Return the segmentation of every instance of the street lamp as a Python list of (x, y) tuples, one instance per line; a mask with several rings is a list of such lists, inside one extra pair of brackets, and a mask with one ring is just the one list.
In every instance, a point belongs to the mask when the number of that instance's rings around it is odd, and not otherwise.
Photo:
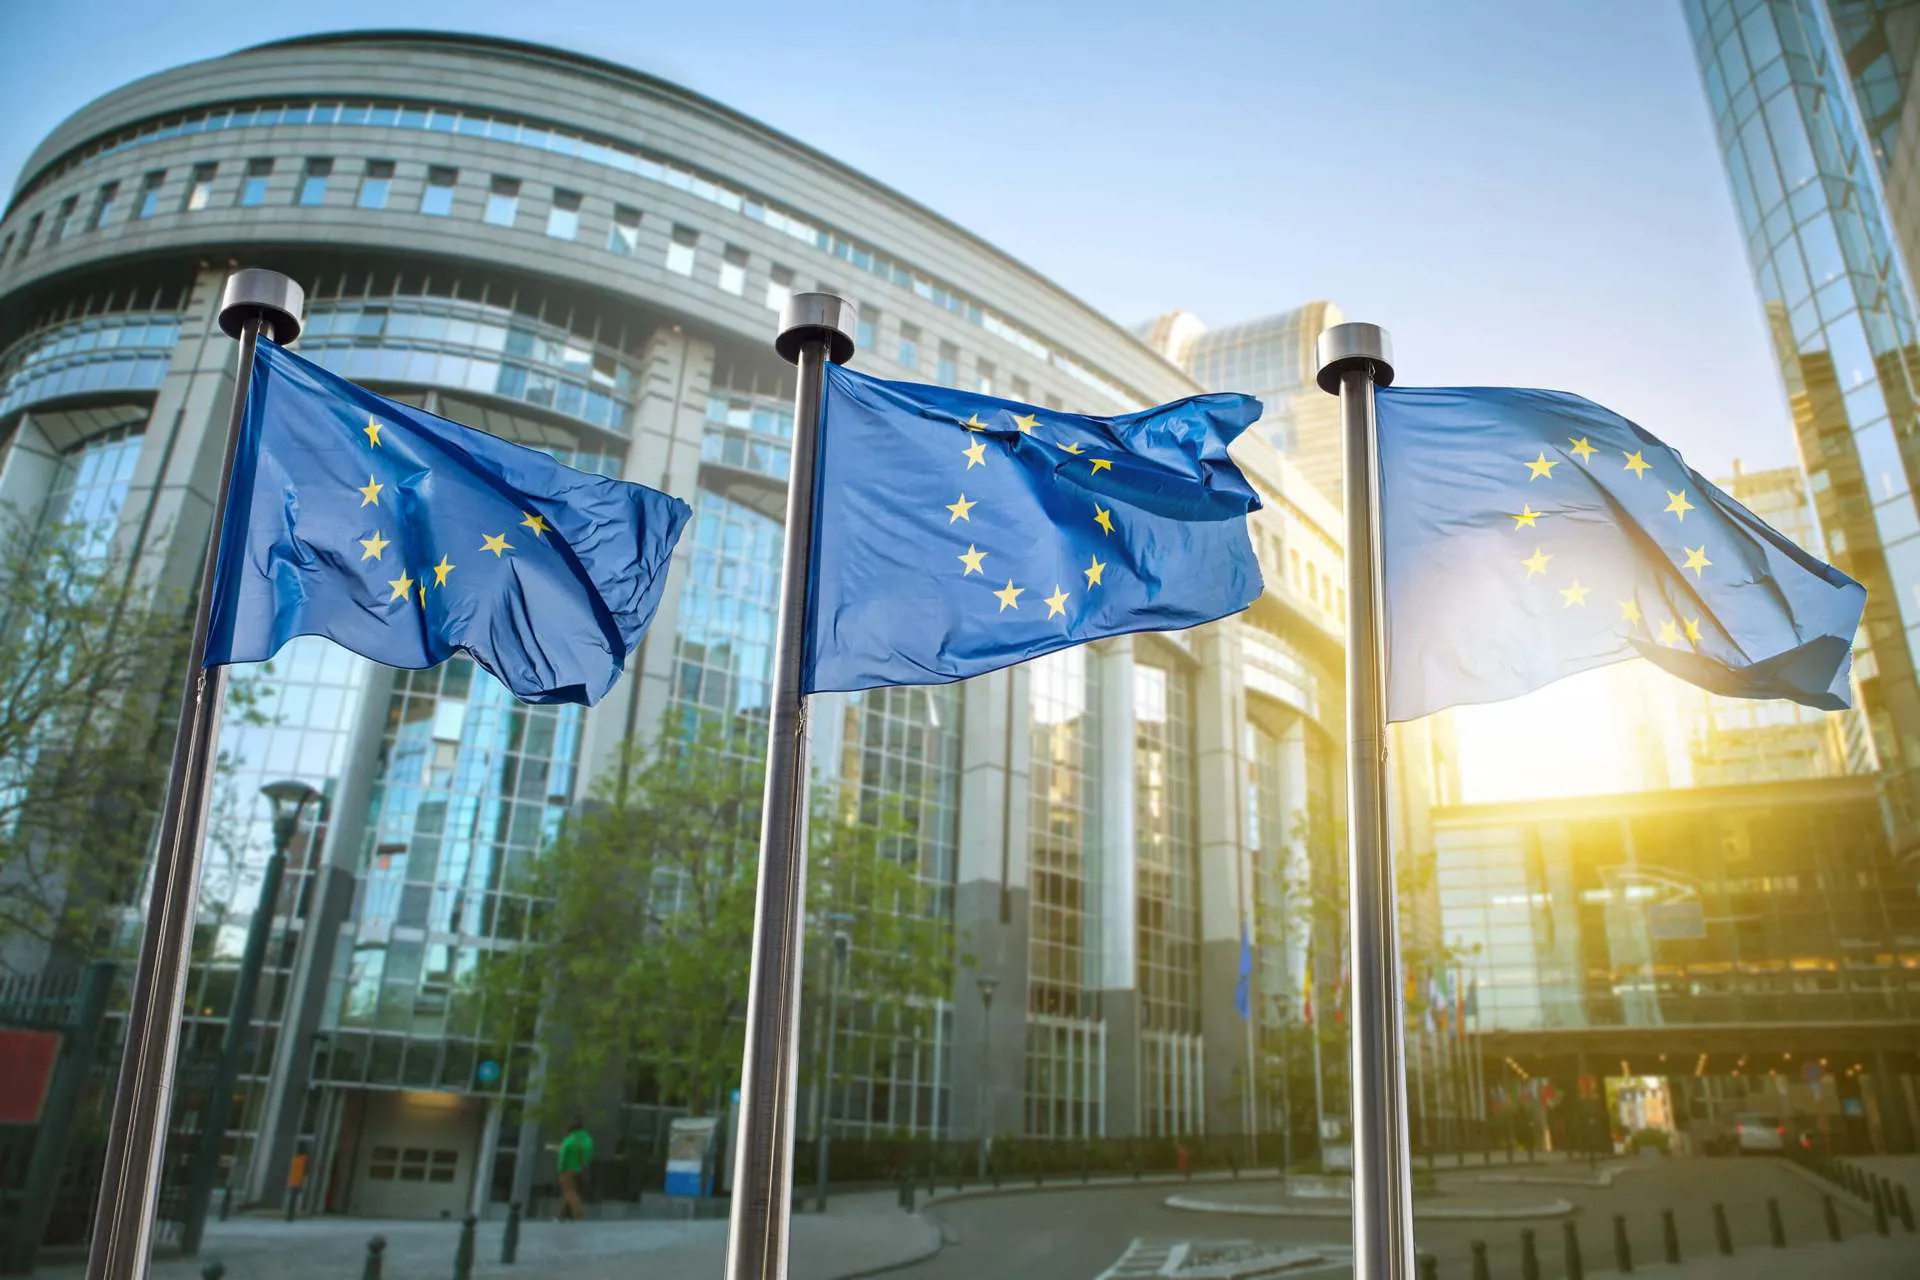
[[(821, 1087), (821, 1110), (817, 1136), (816, 1211), (822, 1213), (826, 1211), (829, 1162), (829, 1142), (831, 1115), (831, 1094), (834, 1076), (835, 1033), (840, 982), (850, 946), (850, 936), (842, 929), (836, 928), (832, 936), (833, 955), (829, 963), (829, 991), (823, 1076)], [(852, 917), (842, 914), (828, 916), (829, 923), (851, 922)]]
[(990, 1113), (990, 1089), (988, 1083), (992, 1065), (992, 1037), (991, 1004), (999, 979), (989, 976), (978, 976), (976, 981), (983, 1007), (983, 1027), (981, 1065), (977, 1075), (977, 1109), (980, 1120), (980, 1134), (978, 1156), (978, 1176), (982, 1181), (987, 1177), (993, 1129)]
[(273, 850), (264, 867), (259, 898), (249, 926), (220, 1057), (193, 1156), (181, 1240), (182, 1251), (190, 1256), (198, 1252), (218, 1166), (219, 1146), (224, 1135), (242, 1047), (250, 1029), (251, 1016), (288, 852), (308, 804), (315, 804), (324, 819), (325, 797), (303, 781), (281, 780), (261, 788), (273, 809)]

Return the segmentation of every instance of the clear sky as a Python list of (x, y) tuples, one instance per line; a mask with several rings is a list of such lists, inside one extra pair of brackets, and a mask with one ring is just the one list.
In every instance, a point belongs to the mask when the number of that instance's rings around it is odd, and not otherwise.
[(1120, 320), (1132, 321), (1182, 306), (1217, 325), (1324, 297), (1393, 331), (1403, 383), (1518, 383), (1578, 390), (1636, 419), (1713, 473), (1737, 456), (1754, 466), (1792, 462), (1792, 442), (1677, 0), (1359, 0), (1331, 5), (1320, 0), (1008, 0), (813, 4), (488, 0), (333, 0), (323, 5), (95, 0), (83, 5), (0, 0), (0, 174), (16, 174), (37, 139), (84, 101), (142, 74), (283, 35), (357, 27), (448, 26), (571, 47), (676, 80), (795, 135), (955, 219)]

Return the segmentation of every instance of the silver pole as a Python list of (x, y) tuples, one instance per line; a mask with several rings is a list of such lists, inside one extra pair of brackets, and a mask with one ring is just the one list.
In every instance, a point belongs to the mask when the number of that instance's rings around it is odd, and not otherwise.
[(212, 770), (225, 682), (225, 667), (206, 669), (205, 660), (215, 573), (227, 494), (234, 466), (258, 336), (290, 344), (299, 334), (305, 294), (293, 280), (274, 272), (247, 268), (228, 277), (221, 301), (219, 326), (240, 343), (223, 461), (212, 510), (168, 784), (159, 824), (151, 892), (144, 923), (88, 1259), (87, 1280), (137, 1280), (147, 1274), (173, 1091), (173, 1075), (190, 960)]
[(826, 1022), (826, 1042), (816, 1145), (816, 1212), (824, 1213), (827, 1207), (830, 1166), (830, 1130), (835, 1068), (835, 1040), (838, 1023), (838, 1006), (840, 981), (845, 965), (849, 939), (847, 933), (835, 931), (830, 959), (828, 1008)]
[(1406, 1119), (1401, 986), (1393, 866), (1386, 805), (1385, 636), (1381, 623), (1382, 583), (1379, 511), (1379, 476), (1374, 394), (1376, 385), (1390, 385), (1393, 375), (1388, 334), (1372, 324), (1346, 323), (1327, 330), (1318, 338), (1319, 385), (1339, 395), (1345, 448), (1346, 506), (1349, 841), (1349, 940), (1352, 981), (1351, 1074), (1355, 1280), (1412, 1280), (1415, 1268)]
[(983, 1006), (983, 1023), (981, 1065), (978, 1073), (976, 1106), (980, 1119), (980, 1132), (977, 1159), (977, 1177), (984, 1182), (988, 1176), (993, 1130), (989, 1081), (993, 1066), (991, 1008), (998, 981), (995, 977), (982, 976), (975, 978)]
[(852, 303), (828, 293), (795, 293), (783, 309), (774, 348), (798, 368), (779, 610), (774, 662), (741, 1093), (741, 1108), (726, 1267), (727, 1280), (785, 1280), (791, 1207), (794, 1104), (803, 950), (807, 812), (806, 705), (801, 692), (809, 572), (814, 530), (816, 461), (826, 362), (844, 363), (853, 356), (856, 311)]

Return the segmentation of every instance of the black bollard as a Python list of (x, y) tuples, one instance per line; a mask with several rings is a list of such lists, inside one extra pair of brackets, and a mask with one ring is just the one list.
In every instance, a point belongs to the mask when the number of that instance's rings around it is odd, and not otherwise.
[(916, 1185), (910, 1176), (903, 1175), (901, 1185), (901, 1197), (902, 1207), (909, 1213), (913, 1212), (915, 1207)]
[(1774, 1248), (1786, 1248), (1786, 1241), (1783, 1221), (1777, 1197), (1767, 1197), (1770, 1239)]
[(232, 1204), (233, 1188), (231, 1179), (229, 1179), (224, 1187), (218, 1216), (220, 1221), (227, 1221), (230, 1216)]
[(1722, 1256), (1731, 1256), (1734, 1251), (1728, 1222), (1723, 1203), (1715, 1201), (1713, 1207), (1714, 1228), (1718, 1250)]
[(454, 1262), (453, 1280), (471, 1280), (475, 1257), (475, 1237), (477, 1218), (470, 1213), (463, 1217)]
[(1470, 1244), (1472, 1255), (1472, 1280), (1491, 1280), (1488, 1262), (1486, 1242), (1474, 1239)]
[(1894, 1185), (1895, 1207), (1905, 1230), (1909, 1233), (1915, 1232), (1916, 1228), (1914, 1211), (1905, 1183)]
[(1624, 1274), (1631, 1273), (1633, 1269), (1631, 1249), (1624, 1215), (1616, 1214), (1613, 1218), (1614, 1249), (1616, 1257), (1616, 1270)]
[(1830, 1241), (1837, 1242), (1842, 1241), (1842, 1232), (1836, 1204), (1831, 1194), (1823, 1193), (1822, 1199), (1826, 1227)]
[(930, 1159), (927, 1165), (926, 1175), (927, 1185), (927, 1194), (930, 1198), (937, 1193), (936, 1170), (934, 1162)]
[(1237, 1153), (1230, 1153), (1230, 1162), (1231, 1178), (1236, 1181), (1239, 1179), (1240, 1173), (1238, 1162)]
[(223, 1280), (226, 1270), (223, 1264), (217, 1260), (209, 1260), (202, 1268), (202, 1273), (203, 1280)]
[(521, 1205), (517, 1200), (510, 1204), (508, 1215), (502, 1236), (500, 1262), (504, 1265), (512, 1265), (516, 1263), (521, 1230), (522, 1214)]
[(1672, 1208), (1662, 1209), (1662, 1229), (1664, 1253), (1664, 1260), (1669, 1264), (1678, 1264), (1681, 1259), (1676, 1220)]
[(1565, 1256), (1565, 1268), (1567, 1280), (1584, 1280), (1584, 1266), (1579, 1241), (1576, 1223), (1570, 1218), (1563, 1222), (1563, 1249)]
[(1001, 1172), (996, 1166), (991, 1173), (991, 1183), (994, 1190), (998, 1191), (1001, 1187)]
[(1890, 1235), (1889, 1218), (1885, 1201), (1877, 1194), (1872, 1201), (1872, 1206), (1876, 1233), (1884, 1237)]
[(384, 1236), (374, 1235), (368, 1241), (365, 1261), (363, 1265), (362, 1280), (382, 1280), (383, 1270), (383, 1255), (387, 1245)]
[(1417, 1280), (1438, 1280), (1438, 1270), (1437, 1257), (1430, 1253), (1422, 1252), (1417, 1255), (1416, 1265), (1417, 1269)]
[(1524, 1228), (1521, 1232), (1521, 1268), (1522, 1280), (1540, 1280), (1540, 1270), (1534, 1230)]
[(1887, 1218), (1891, 1218), (1891, 1204), (1880, 1179), (1875, 1175), (1869, 1174), (1867, 1184), (1868, 1196), (1877, 1214), (1885, 1210)]

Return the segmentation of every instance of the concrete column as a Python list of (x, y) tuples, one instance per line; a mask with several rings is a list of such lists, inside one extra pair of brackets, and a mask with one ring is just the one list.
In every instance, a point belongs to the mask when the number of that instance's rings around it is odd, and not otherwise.
[(1878, 1136), (1882, 1154), (1909, 1154), (1915, 1151), (1914, 1121), (1908, 1110), (1906, 1092), (1893, 1054), (1883, 1049), (1875, 1052), (1873, 1063), (1873, 1083), (1880, 1123)]
[(61, 464), (60, 450), (50, 441), (30, 414), (23, 414), (13, 435), (4, 442), (4, 453), (0, 455), (0, 511), (31, 526), (40, 516)]
[(481, 1142), (470, 1193), (469, 1211), (478, 1217), (485, 1218), (489, 1204), (489, 1193), (503, 1119), (504, 1105), (499, 1097), (486, 1099)]
[[(992, 1135), (1017, 1136), (1023, 1129), (1029, 916), (1028, 892), (1030, 716), (1029, 672), (1019, 666), (963, 684), (960, 805), (955, 900), (955, 927), (964, 962), (957, 971), (953, 1003), (951, 1137), (977, 1139), (984, 1129), (977, 1081), (987, 1076), (985, 1124)], [(983, 976), (996, 980), (989, 1033), (977, 982)]]
[(520, 1123), (512, 1188), (511, 1200), (519, 1202), (530, 1216), (532, 1209), (532, 1197), (536, 1179), (542, 1165), (541, 1132), (540, 1125), (532, 1118), (530, 1108)]
[[(644, 355), (644, 386), (630, 423), (632, 439), (622, 477), (694, 501), (699, 484), (701, 446), (714, 364), (714, 347), (671, 326), (655, 332)], [(678, 606), (695, 545), (694, 529), (685, 530), (670, 565), (670, 583), (647, 633), (626, 663), (626, 674), (605, 699), (585, 713), (578, 786), (581, 794), (603, 771), (617, 763), (622, 742), (630, 739), (645, 747), (657, 737), (668, 705), (673, 675)]]
[(1201, 1033), (1204, 1045), (1204, 1131), (1211, 1133), (1243, 1133), (1249, 1130), (1249, 1052), (1251, 1021), (1240, 1017), (1236, 1005), (1243, 927), (1248, 927), (1250, 854), (1246, 830), (1243, 694), (1236, 622), (1228, 621), (1195, 632), (1195, 648), (1199, 664), (1195, 681), (1195, 808), (1198, 821), (1201, 934)]
[(1137, 862), (1135, 810), (1134, 638), (1121, 637), (1095, 648), (1092, 661), (1098, 664), (1100, 845), (1088, 897), (1097, 907), (1098, 976), (1106, 1038), (1105, 1119), (1108, 1136), (1131, 1137), (1141, 1133), (1142, 1096), (1146, 1075), (1142, 1058), (1142, 1021), (1138, 987)]

